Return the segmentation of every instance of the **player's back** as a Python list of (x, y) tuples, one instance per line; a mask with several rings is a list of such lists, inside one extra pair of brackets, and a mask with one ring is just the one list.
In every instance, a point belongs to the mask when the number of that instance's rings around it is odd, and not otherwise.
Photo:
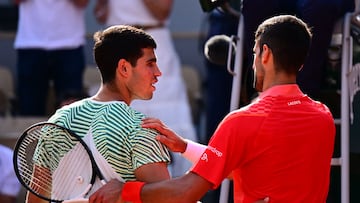
[(295, 97), (269, 96), (255, 105), (266, 106), (267, 108), (264, 118), (260, 126), (258, 126), (257, 134), (252, 138), (251, 147), (247, 161), (242, 165), (241, 170), (242, 185), (245, 192), (251, 194), (250, 196), (267, 195), (274, 202), (325, 202), (327, 195), (329, 182), (331, 157), (333, 152), (335, 132), (335, 127), (332, 116), (328, 109), (325, 105), (318, 103), (303, 95)]

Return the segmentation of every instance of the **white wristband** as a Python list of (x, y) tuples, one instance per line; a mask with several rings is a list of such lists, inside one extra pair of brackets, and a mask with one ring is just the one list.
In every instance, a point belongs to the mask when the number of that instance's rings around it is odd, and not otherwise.
[(207, 146), (205, 145), (200, 144), (187, 139), (186, 138), (187, 144), (187, 145), (186, 149), (184, 153), (182, 153), (182, 156), (191, 162), (194, 163), (198, 161), (205, 150), (206, 150)]

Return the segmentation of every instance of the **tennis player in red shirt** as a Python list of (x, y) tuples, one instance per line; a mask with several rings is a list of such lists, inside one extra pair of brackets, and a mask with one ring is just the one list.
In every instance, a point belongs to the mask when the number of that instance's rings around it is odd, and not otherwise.
[[(184, 152), (191, 155), (196, 162), (192, 169), (184, 176), (171, 180), (148, 184), (140, 182), (128, 182), (124, 184), (114, 181), (100, 189), (97, 193), (90, 198), (91, 202), (113, 202), (117, 201), (142, 202), (177, 202), (182, 203), (195, 202), (201, 198), (208, 190), (217, 188), (231, 173), (234, 181), (234, 199), (236, 203), (250, 203), (269, 197), (269, 202), (280, 203), (317, 203), (326, 202), (329, 184), (332, 153), (334, 145), (335, 127), (332, 115), (327, 107), (303, 94), (296, 83), (296, 76), (303, 66), (311, 41), (311, 32), (305, 23), (296, 17), (289, 15), (281, 15), (266, 20), (259, 26), (255, 34), (254, 59), (253, 67), (256, 79), (255, 85), (260, 94), (256, 100), (247, 106), (229, 113), (219, 125), (206, 148), (181, 139), (157, 119), (147, 119), (142, 127), (151, 127), (159, 130), (159, 140), (175, 151)], [(118, 188), (122, 188), (121, 195)]]

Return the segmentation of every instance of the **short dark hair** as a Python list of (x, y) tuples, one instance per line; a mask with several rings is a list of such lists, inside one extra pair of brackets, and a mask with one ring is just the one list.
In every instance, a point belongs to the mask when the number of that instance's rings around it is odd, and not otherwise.
[(144, 31), (140, 29), (131, 26), (125, 25), (115, 25), (117, 26), (112, 26), (102, 31), (97, 31), (94, 35), (94, 42), (95, 42), (93, 50), (95, 61), (101, 73), (103, 83), (111, 82), (115, 78), (115, 74), (116, 68), (120, 59), (124, 59), (131, 63), (132, 66), (136, 66), (136, 62), (143, 54), (142, 48), (156, 48), (156, 43), (154, 39), (148, 34)]
[(258, 28), (255, 34), (255, 39), (258, 43), (260, 47), (260, 53), (262, 53), (262, 48), (265, 43), (271, 50), (273, 54), (274, 58), (275, 67), (278, 68), (278, 71), (284, 71), (293, 74), (297, 74), (299, 70), (304, 63), (307, 56), (310, 47), (312, 34), (309, 27), (300, 19), (294, 16), (290, 15), (280, 15), (268, 19), (263, 22)]

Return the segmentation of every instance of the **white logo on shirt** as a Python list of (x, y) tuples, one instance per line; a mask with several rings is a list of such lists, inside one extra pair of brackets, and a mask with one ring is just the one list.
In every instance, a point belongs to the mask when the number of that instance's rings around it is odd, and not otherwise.
[[(221, 152), (215, 148), (211, 147), (209, 147), (207, 148), (217, 156), (220, 157), (222, 157), (222, 152)], [(208, 162), (208, 156), (206, 152), (204, 152), (201, 157), (201, 160), (204, 161)]]
[(301, 104), (301, 101), (298, 100), (294, 101), (288, 102), (288, 106), (291, 106)]
[(209, 150), (216, 154), (216, 156), (221, 157), (222, 156), (222, 152), (221, 152), (215, 148), (211, 147), (209, 147)]
[(208, 158), (206, 153), (203, 153), (202, 158), (201, 156), (201, 160), (208, 162)]

